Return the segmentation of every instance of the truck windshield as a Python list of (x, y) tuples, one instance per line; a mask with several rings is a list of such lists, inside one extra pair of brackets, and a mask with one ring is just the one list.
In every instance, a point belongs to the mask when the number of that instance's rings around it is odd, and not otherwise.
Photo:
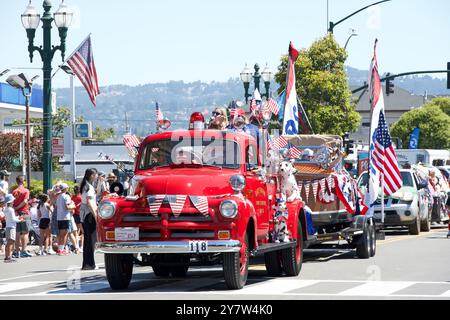
[(241, 161), (239, 146), (235, 141), (223, 139), (209, 140), (197, 138), (188, 138), (178, 141), (168, 140), (159, 140), (151, 141), (145, 146), (140, 159), (139, 169), (147, 169), (175, 165), (186, 165), (209, 166), (213, 166), (225, 168), (239, 168)]
[[(413, 178), (410, 172), (405, 171), (401, 171), (402, 182), (402, 186), (404, 187), (409, 186), (407, 187), (412, 187), (414, 186), (413, 182)], [(368, 174), (366, 173), (364, 173), (360, 178), (358, 182), (358, 186), (360, 187), (365, 186), (367, 187), (368, 183)]]

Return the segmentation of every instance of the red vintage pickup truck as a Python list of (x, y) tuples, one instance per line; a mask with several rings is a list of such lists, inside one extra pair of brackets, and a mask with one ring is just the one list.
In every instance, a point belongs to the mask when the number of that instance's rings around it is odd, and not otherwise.
[(136, 159), (131, 195), (124, 197), (113, 197), (101, 202), (99, 208), (97, 250), (105, 254), (105, 265), (107, 278), (112, 289), (123, 289), (129, 286), (134, 264), (151, 266), (156, 276), (166, 277), (170, 275), (177, 277), (185, 276), (190, 265), (196, 264), (207, 265), (222, 264), (225, 282), (229, 289), (240, 289), (245, 285), (248, 273), (249, 258), (264, 253), (267, 271), (270, 275), (278, 276), (284, 273), (289, 276), (298, 276), (303, 258), (303, 242), (306, 238), (305, 219), (302, 211), (303, 203), (300, 199), (286, 203), (288, 215), (286, 223), (289, 236), (289, 241), (275, 241), (273, 234), (276, 225), (273, 207), (279, 197), (279, 179), (278, 175), (266, 176), (262, 170), (261, 155), (266, 154), (265, 145), (258, 146), (257, 141), (250, 134), (213, 130), (190, 130), (158, 133), (147, 137), (141, 144)]

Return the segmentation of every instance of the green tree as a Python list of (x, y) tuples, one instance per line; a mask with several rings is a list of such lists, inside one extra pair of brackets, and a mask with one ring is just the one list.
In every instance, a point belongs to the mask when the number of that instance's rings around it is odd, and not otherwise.
[(106, 128), (96, 127), (93, 131), (92, 133), (93, 139), (101, 141), (103, 141), (114, 136), (115, 134), (115, 129), (113, 128)]
[[(62, 137), (63, 135), (64, 128), (70, 125), (71, 121), (70, 119), (71, 114), (69, 109), (65, 107), (59, 107), (56, 112), (56, 113), (52, 118), (52, 137)], [(30, 118), (30, 122), (33, 126), (33, 132), (34, 130), (33, 136), (38, 138), (42, 138), (43, 134), (42, 118)], [(13, 125), (17, 125), (26, 123), (24, 119), (17, 119), (13, 121)]]
[[(347, 76), (344, 67), (344, 63), (347, 57), (345, 49), (341, 48), (335, 40), (332, 34), (328, 34), (314, 42), (308, 49), (301, 50), (295, 66), (297, 93), (305, 109), (312, 126), (315, 133), (343, 135), (347, 131), (355, 131), (359, 126), (361, 117), (355, 109), (356, 105), (350, 102), (351, 93), (348, 86)], [(287, 56), (282, 56), (275, 79), (280, 85), (279, 93), (286, 88)]]
[(436, 98), (419, 108), (414, 109), (403, 114), (398, 121), (393, 124), (390, 130), (392, 136), (398, 137), (402, 139), (404, 143), (409, 141), (409, 137), (414, 128), (416, 127), (420, 128), (420, 132), (418, 148), (425, 149), (450, 149), (450, 117), (448, 113), (450, 109), (450, 98)]

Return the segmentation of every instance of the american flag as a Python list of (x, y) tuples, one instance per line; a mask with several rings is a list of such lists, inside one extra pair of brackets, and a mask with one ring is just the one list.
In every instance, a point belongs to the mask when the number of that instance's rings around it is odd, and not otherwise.
[[(396, 191), (401, 187), (402, 183), (401, 177), (397, 161), (395, 152), (393, 148), (391, 139), (384, 115), (384, 100), (378, 68), (376, 53), (377, 40), (375, 40), (373, 57), (371, 63), (370, 75), (369, 100), (372, 107), (371, 128), (369, 139), (370, 143), (369, 152), (369, 171), (368, 192), (366, 192), (364, 202), (366, 206), (370, 208), (369, 215), (373, 215), (374, 209), (374, 205), (378, 197), (378, 193), (379, 187), (382, 187), (386, 195), (390, 195)], [(379, 184), (383, 181), (383, 185)]]
[(301, 155), (302, 152), (296, 147), (292, 145), (291, 145), (289, 149), (289, 157), (292, 159), (298, 159)]
[(158, 195), (149, 195), (147, 198), (147, 200), (149, 204), (150, 213), (155, 216), (157, 216), (158, 213), (162, 203), (165, 197), (165, 195), (161, 195), (157, 194)]
[(208, 200), (206, 196), (189, 196), (192, 203), (197, 209), (198, 211), (204, 215), (207, 215), (208, 213), (209, 206), (208, 205)]
[(178, 217), (180, 214), (184, 206), (185, 201), (187, 197), (186, 195), (167, 195), (166, 198), (166, 202), (167, 200), (169, 204), (175, 217)]
[(95, 65), (93, 55), (93, 53), (90, 36), (88, 36), (75, 52), (67, 59), (67, 63), (78, 78), (81, 82), (85, 88), (94, 106), (96, 105), (96, 98), (100, 93)]
[(140, 143), (140, 142), (136, 135), (132, 134), (125, 134), (123, 137), (123, 142), (128, 151), (129, 155), (132, 157), (136, 157), (137, 153), (137, 149), (135, 148), (139, 147)]
[(275, 99), (271, 98), (269, 98), (267, 102), (266, 109), (270, 110), (273, 114), (278, 115), (280, 108), (278, 105), (278, 104)]
[(274, 140), (270, 141), (270, 144), (271, 148), (276, 149), (280, 149), (288, 145), (288, 142), (284, 137), (280, 136)]
[(385, 119), (383, 109), (379, 116), (379, 123), (376, 131), (375, 146), (372, 157), (372, 162), (375, 168), (381, 172), (384, 176), (384, 191), (386, 195), (390, 195), (402, 187), (402, 181), (396, 157), (396, 155)]
[(156, 119), (158, 121), (162, 121), (163, 119), (163, 114), (161, 110), (160, 109), (158, 102), (157, 101), (155, 105)]

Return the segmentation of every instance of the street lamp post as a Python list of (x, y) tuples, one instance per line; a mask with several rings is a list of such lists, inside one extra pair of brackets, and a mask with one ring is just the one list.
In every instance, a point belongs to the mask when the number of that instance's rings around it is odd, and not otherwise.
[(34, 76), (33, 78), (29, 79), (27, 75), (22, 73), (18, 75), (12, 75), (7, 78), (7, 83), (16, 88), (21, 89), (22, 93), (25, 98), (26, 114), (25, 127), (26, 125), (26, 152), (27, 156), (26, 161), (26, 166), (27, 174), (26, 172), (27, 182), (27, 188), (30, 189), (31, 171), (31, 147), (30, 120), (29, 115), (30, 101), (32, 93), (32, 89), (33, 81), (40, 76)]
[(246, 64), (243, 70), (240, 74), (241, 81), (243, 82), (244, 88), (245, 94), (244, 92), (246, 104), (248, 103), (248, 98), (252, 96), (249, 92), (249, 87), (252, 77), (254, 81), (254, 88), (260, 90), (260, 80), (262, 77), (265, 87), (265, 93), (260, 96), (264, 97), (269, 98), (270, 81), (273, 79), (273, 74), (266, 63), (266, 65), (264, 69), (260, 74), (259, 70), (260, 68), (258, 64), (255, 64), (254, 67), (255, 72), (253, 74)]
[(375, 3), (373, 3), (362, 8), (354, 12), (347, 16), (335, 23), (331, 21), (330, 20), (329, 25), (328, 32), (333, 33), (334, 31), (334, 27), (341, 23), (360, 12), (370, 7), (386, 2), (390, 1), (392, 0), (383, 0)]
[(351, 33), (346, 42), (344, 47), (345, 51), (350, 40), (353, 36), (358, 36), (358, 34), (357, 34), (355, 29), (350, 29), (350, 33)]
[[(65, 46), (67, 31), (72, 21), (73, 13), (62, 0), (58, 9), (52, 17), (50, 13), (51, 7), (51, 0), (45, 0), (43, 3), (44, 13), (42, 17), (31, 4), (31, 0), (24, 13), (21, 16), (22, 23), (27, 32), (28, 44), (28, 48), (30, 60), (32, 63), (34, 51), (38, 51), (41, 57), (43, 64), (43, 100), (44, 104), (43, 125), (43, 177), (44, 191), (51, 189), (52, 179), (52, 117), (51, 94), (51, 81), (52, 61), (54, 54), (58, 49), (61, 53), (62, 59), (64, 62)], [(43, 27), (43, 46), (38, 47), (33, 44), (36, 30), (40, 22), (42, 19)], [(54, 20), (59, 32), (60, 45), (51, 47), (51, 24)]]

